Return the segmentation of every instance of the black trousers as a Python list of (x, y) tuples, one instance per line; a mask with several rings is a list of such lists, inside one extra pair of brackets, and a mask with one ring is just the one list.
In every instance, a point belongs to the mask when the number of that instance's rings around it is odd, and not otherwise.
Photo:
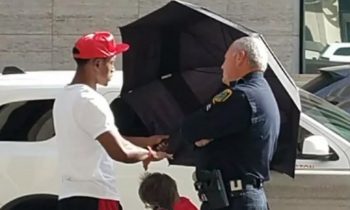
[(74, 197), (71, 197), (59, 200), (58, 203), (58, 210), (122, 210), (122, 208), (119, 202), (118, 201), (114, 201), (95, 198), (89, 197), (78, 196)]

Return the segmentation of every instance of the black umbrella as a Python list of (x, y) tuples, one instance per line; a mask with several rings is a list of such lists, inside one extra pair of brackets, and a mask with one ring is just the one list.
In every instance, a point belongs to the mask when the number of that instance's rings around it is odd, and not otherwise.
[[(124, 84), (122, 90), (121, 97), (124, 101), (139, 117), (138, 125), (141, 121), (149, 134), (166, 134), (174, 132), (185, 117), (207, 103), (222, 85), (221, 80), (221, 66), (226, 50), (233, 41), (243, 36), (252, 35), (258, 36), (266, 43), (262, 36), (245, 27), (231, 22), (203, 8), (180, 1), (172, 1), (163, 7), (121, 28), (121, 33), (123, 41), (131, 45), (131, 49), (123, 57)], [(269, 49), (269, 66), (265, 75), (276, 96), (282, 117), (281, 132), (278, 145), (278, 149), (273, 162), (272, 167), (277, 170), (294, 176), (294, 172), (298, 129), (299, 125), (300, 103), (297, 88), (272, 52), (266, 44), (266, 48)], [(183, 144), (176, 153), (176, 158), (170, 163), (182, 165), (192, 165), (193, 153), (188, 145)], [(127, 128), (129, 135), (133, 134), (133, 124), (119, 119), (118, 124)], [(128, 119), (127, 114), (123, 113), (121, 119)], [(182, 145), (181, 139), (175, 139), (171, 139)]]

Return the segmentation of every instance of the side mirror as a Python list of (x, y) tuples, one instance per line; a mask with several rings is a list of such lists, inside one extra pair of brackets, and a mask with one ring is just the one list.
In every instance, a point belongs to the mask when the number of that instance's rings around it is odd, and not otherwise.
[(329, 145), (327, 140), (324, 136), (318, 135), (313, 135), (306, 138), (305, 139), (303, 143), (302, 153), (301, 158), (304, 159), (308, 159), (325, 160), (329, 160), (333, 154), (330, 151)]

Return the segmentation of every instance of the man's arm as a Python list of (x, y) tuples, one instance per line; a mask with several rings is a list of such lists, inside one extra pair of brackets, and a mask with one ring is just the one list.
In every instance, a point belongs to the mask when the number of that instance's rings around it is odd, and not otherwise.
[(120, 134), (115, 130), (113, 131), (107, 131), (98, 136), (97, 139), (101, 144), (107, 152), (111, 158), (117, 161), (123, 162), (126, 163), (133, 163), (137, 162), (142, 161), (148, 158), (149, 154), (148, 150), (143, 148), (138, 147), (132, 144), (126, 140), (122, 138)]
[(150, 162), (151, 161), (157, 161), (166, 158), (171, 158), (171, 156), (163, 152), (156, 152), (149, 148), (148, 150), (137, 146), (129, 142), (122, 137), (116, 129), (114, 130), (106, 131), (97, 137), (97, 139), (101, 144), (107, 152), (111, 158), (117, 161), (127, 163), (134, 163), (142, 161)]
[(251, 113), (251, 109), (248, 101), (246, 97), (243, 92), (239, 91), (233, 90), (234, 91), (226, 100), (220, 101), (214, 101), (205, 108), (198, 111), (192, 115), (186, 118), (180, 129), (181, 137), (192, 144), (197, 141), (203, 139), (216, 139), (246, 129), (250, 125)]
[(145, 149), (137, 146), (129, 142), (122, 137), (117, 129), (114, 124), (113, 116), (111, 112), (108, 104), (105, 100), (101, 100), (98, 98), (87, 98), (82, 100), (78, 101), (74, 108), (75, 109), (73, 113), (77, 122), (82, 129), (93, 139), (97, 139), (107, 152), (114, 160), (126, 163), (133, 163), (141, 161), (153, 161), (160, 160), (169, 156), (165, 153), (153, 151), (151, 148)]
[(170, 137), (167, 135), (152, 135), (154, 136), (145, 137), (127, 136), (123, 136), (123, 138), (124, 138), (133, 144), (143, 148), (147, 148), (149, 146), (153, 147), (154, 146), (159, 144), (164, 140)]

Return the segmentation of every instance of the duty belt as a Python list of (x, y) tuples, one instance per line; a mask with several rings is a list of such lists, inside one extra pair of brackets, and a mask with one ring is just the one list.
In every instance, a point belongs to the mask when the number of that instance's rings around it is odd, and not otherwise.
[(250, 176), (243, 179), (239, 179), (231, 180), (228, 182), (228, 189), (227, 189), (229, 192), (234, 193), (239, 192), (237, 193), (243, 192), (244, 188), (245, 190), (248, 185), (254, 186), (252, 187), (259, 189), (263, 187), (263, 180), (255, 178), (256, 177), (250, 177)]

